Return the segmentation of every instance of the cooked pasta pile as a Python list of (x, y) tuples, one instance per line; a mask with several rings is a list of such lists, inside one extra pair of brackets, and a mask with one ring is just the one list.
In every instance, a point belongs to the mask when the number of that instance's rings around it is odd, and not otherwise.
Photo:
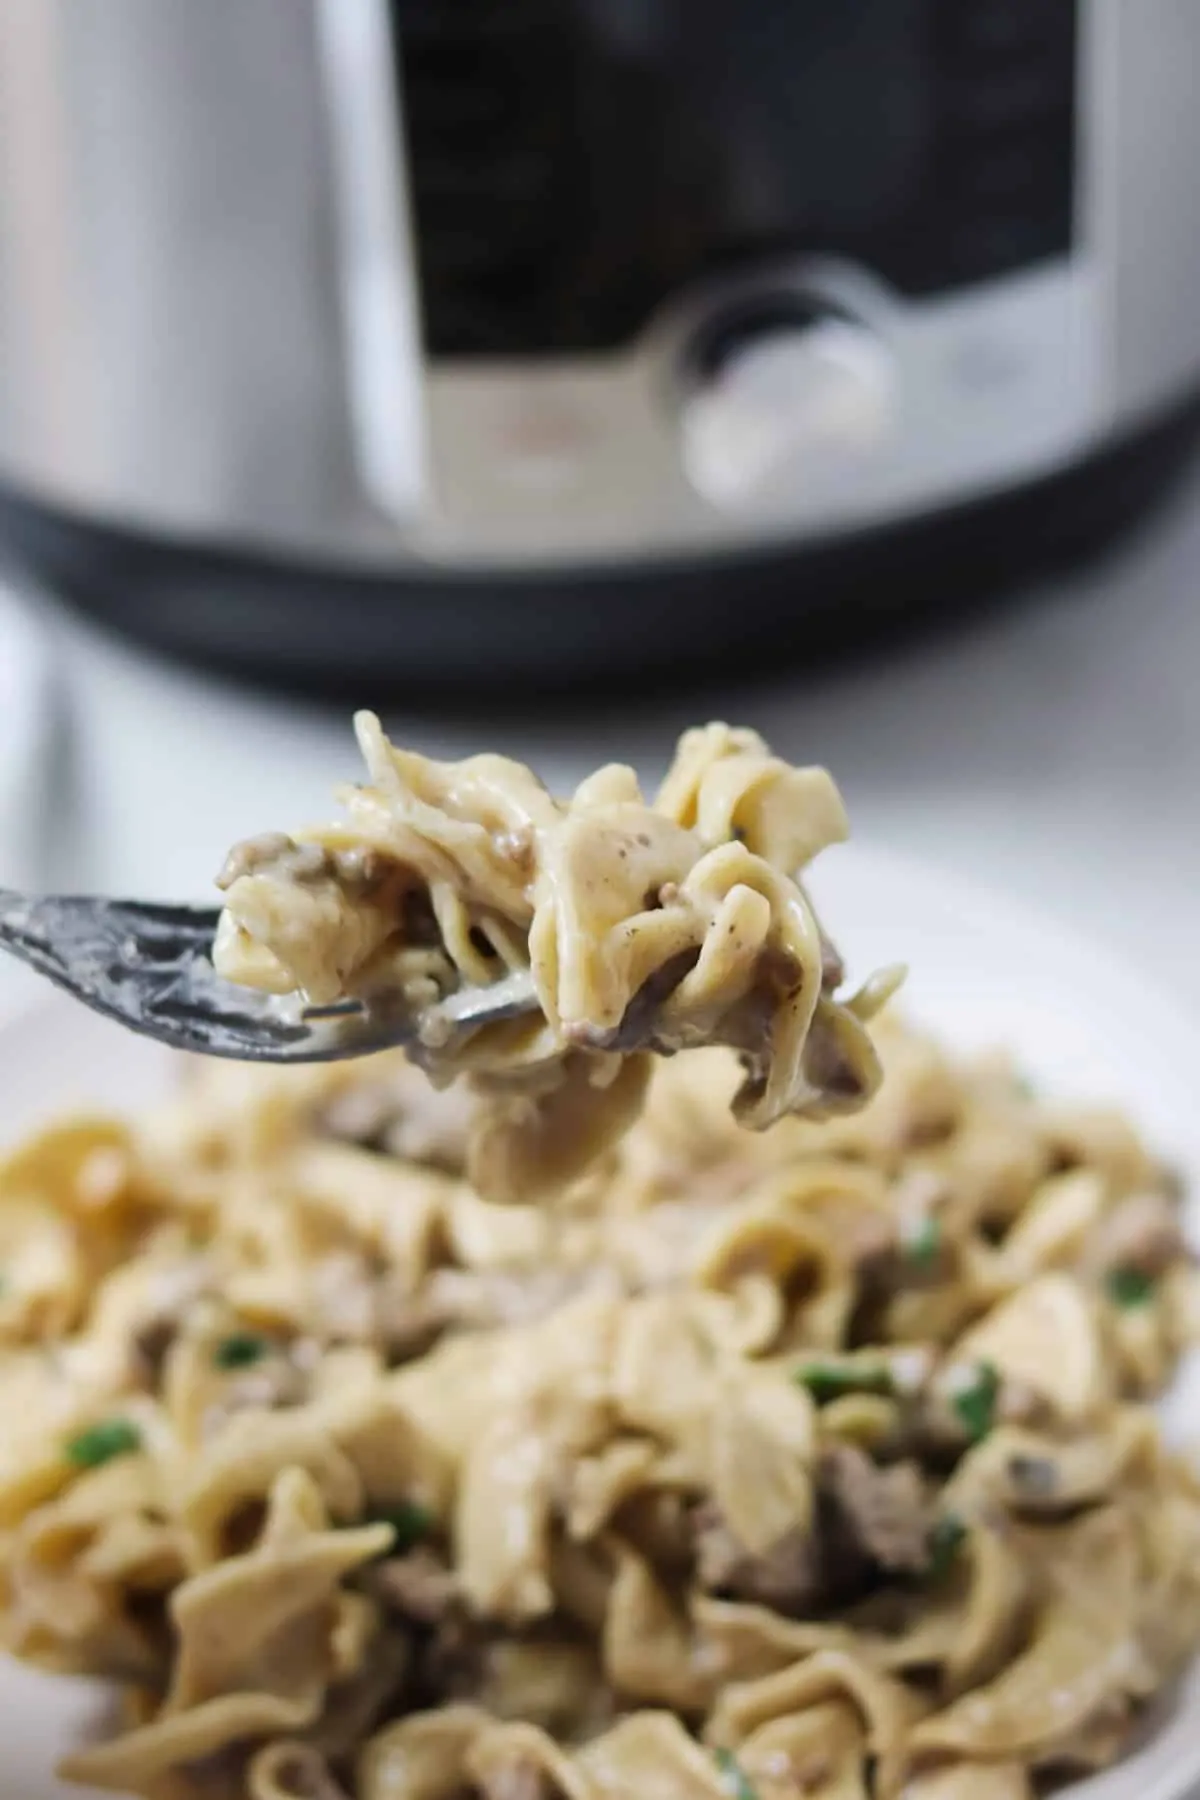
[[(861, 1107), (878, 1084), (878, 1065), (864, 1024), (895, 986), (895, 975), (878, 978), (847, 1002), (835, 997), (843, 972), (797, 877), (818, 851), (846, 836), (839, 793), (824, 769), (790, 769), (752, 732), (718, 725), (687, 732), (654, 803), (645, 802), (632, 769), (611, 764), (582, 783), (568, 802), (556, 801), (527, 767), (492, 754), (446, 765), (390, 746), (373, 714), (354, 721), (371, 783), (345, 792), (346, 824), (289, 836), (274, 833), (236, 846), (219, 878), (227, 897), (213, 959), (220, 973), (237, 982), (324, 1005), (348, 998), (389, 1003), (420, 1024), (414, 1055), (439, 1082), (466, 1075), (486, 1096), (469, 1153), (471, 1179), (489, 1198), (518, 1200), (559, 1189), (634, 1122), (644, 1100), (652, 1053), (723, 1043), (738, 1049), (746, 1074), (732, 1102), (741, 1123), (760, 1130), (791, 1111), (820, 1117)], [(533, 1015), (447, 1039), (440, 1001), (528, 973)]]
[(400, 1057), (303, 1073), (204, 1067), (169, 1109), (133, 1126), (81, 1119), (36, 1138), (0, 1169), (0, 1600), (10, 1649), (46, 1668), (110, 1676), (125, 1696), (114, 1735), (67, 1758), (68, 1777), (162, 1800), (866, 1800), (1023, 1800), (1040, 1781), (1110, 1761), (1200, 1637), (1200, 1483), (1160, 1442), (1149, 1406), (1193, 1333), (1197, 1284), (1179, 1235), (1177, 1188), (1120, 1118), (1037, 1102), (1004, 1063), (961, 1066), (885, 1019), (878, 1030), (888, 1079), (860, 1115), (747, 1135), (729, 1117), (735, 1059), (718, 1049), (661, 1066), (641, 1122), (555, 1205), (493, 1205), (463, 1179), (472, 1096), (435, 1090)]

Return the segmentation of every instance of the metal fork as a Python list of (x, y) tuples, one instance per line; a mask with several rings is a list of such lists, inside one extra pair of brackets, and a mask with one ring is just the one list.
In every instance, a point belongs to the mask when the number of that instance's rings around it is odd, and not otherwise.
[(218, 977), (210, 959), (219, 912), (215, 909), (76, 896), (32, 898), (0, 888), (0, 946), (98, 1012), (178, 1050), (246, 1061), (293, 1063), (339, 1060), (402, 1045), (419, 1061), (423, 1050), (452, 1051), (454, 1043), (487, 1025), (538, 1013), (538, 1003), (530, 975), (520, 970), (485, 988), (467, 988), (416, 1014), (385, 1005), (350, 1003), (329, 1007), (306, 1007), (294, 997), (281, 998), (237, 986)]

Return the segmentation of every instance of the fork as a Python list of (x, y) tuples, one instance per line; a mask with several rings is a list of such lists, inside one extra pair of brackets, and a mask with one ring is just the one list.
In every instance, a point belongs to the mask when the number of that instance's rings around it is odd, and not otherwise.
[(393, 1004), (352, 1002), (311, 1008), (294, 996), (281, 997), (243, 988), (218, 977), (210, 954), (219, 916), (218, 909), (76, 896), (34, 898), (0, 888), (0, 946), (99, 1013), (177, 1050), (245, 1061), (295, 1063), (341, 1060), (403, 1045), (420, 1062), (423, 1050), (451, 1053), (456, 1042), (490, 1024), (537, 1014), (539, 1006), (530, 974), (517, 970), (485, 988), (467, 987), (416, 1013)]

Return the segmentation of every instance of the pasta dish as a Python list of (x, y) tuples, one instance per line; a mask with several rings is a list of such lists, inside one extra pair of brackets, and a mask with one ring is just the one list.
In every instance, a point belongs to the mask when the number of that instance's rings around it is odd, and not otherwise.
[[(897, 984), (893, 971), (841, 1001), (842, 969), (797, 876), (820, 850), (846, 836), (841, 798), (825, 770), (788, 768), (754, 733), (718, 724), (688, 732), (652, 805), (645, 802), (632, 769), (610, 764), (582, 783), (568, 802), (557, 801), (527, 767), (491, 754), (448, 765), (393, 748), (373, 715), (361, 713), (355, 725), (371, 781), (345, 793), (346, 823), (290, 836), (274, 833), (236, 846), (220, 878), (227, 897), (213, 957), (219, 973), (237, 982), (327, 1005), (350, 998), (395, 1008), (417, 1023), (416, 1057), (438, 1083), (465, 1075), (486, 1101), (478, 1110), (467, 1162), (474, 1185), (491, 1199), (522, 1199), (559, 1190), (631, 1124), (643, 1104), (652, 1054), (723, 1044), (737, 1049), (745, 1072), (732, 1104), (741, 1124), (761, 1130), (793, 1111), (820, 1117), (862, 1106), (880, 1076), (865, 1023)], [(530, 978), (536, 1010), (447, 1043), (436, 1007), (446, 996)]]
[[(108, 1733), (66, 1758), (67, 1778), (153, 1800), (1015, 1800), (1116, 1758), (1200, 1638), (1200, 1482), (1161, 1441), (1150, 1405), (1194, 1332), (1197, 1280), (1180, 1238), (1178, 1186), (1120, 1117), (1038, 1099), (1004, 1061), (956, 1062), (885, 1013), (874, 1030), (886, 1079), (860, 1111), (744, 1132), (728, 1109), (740, 1081), (736, 1049), (720, 1046), (657, 1064), (642, 1117), (554, 1200), (489, 1201), (467, 1177), (479, 1090), (436, 1087), (401, 1055), (285, 1072), (205, 1064), (152, 1116), (68, 1120), (16, 1150), (0, 1169), (0, 1617), (9, 1649), (49, 1670), (106, 1676), (121, 1696)], [(500, 909), (458, 914), (440, 892), (442, 944), (463, 944), (478, 917), (509, 946)], [(596, 996), (587, 981), (560, 1016), (590, 1017)]]

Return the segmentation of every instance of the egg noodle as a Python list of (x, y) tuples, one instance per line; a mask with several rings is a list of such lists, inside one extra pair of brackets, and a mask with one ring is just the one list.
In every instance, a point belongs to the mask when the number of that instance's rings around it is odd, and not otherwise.
[(162, 1800), (884, 1800), (1027, 1800), (1045, 1782), (1112, 1761), (1200, 1637), (1200, 1484), (1162, 1444), (1149, 1406), (1192, 1335), (1197, 1287), (1179, 1235), (1177, 1187), (1120, 1117), (1038, 1101), (1004, 1062), (958, 1064), (887, 1016), (875, 1028), (886, 1077), (865, 1111), (748, 1134), (728, 1111), (740, 1077), (732, 1050), (704, 1050), (658, 1065), (643, 1117), (555, 1202), (494, 1204), (465, 1177), (476, 1093), (438, 1090), (399, 1056), (298, 1071), (200, 1067), (169, 1106), (132, 1123), (83, 1118), (48, 1129), (0, 1166), (0, 1615), (8, 1648), (44, 1668), (109, 1677), (123, 1698), (108, 1735), (66, 1757), (68, 1779)]
[[(469, 1152), (470, 1177), (490, 1199), (522, 1199), (560, 1189), (634, 1121), (644, 1100), (653, 1052), (724, 1043), (738, 1049), (746, 1073), (732, 1104), (741, 1123), (761, 1130), (791, 1111), (823, 1116), (860, 1107), (878, 1085), (879, 1069), (865, 1024), (897, 982), (893, 971), (845, 1002), (836, 997), (842, 970), (798, 877), (817, 852), (847, 835), (841, 797), (823, 768), (796, 769), (773, 757), (758, 734), (718, 724), (686, 732), (655, 800), (646, 803), (632, 768), (611, 764), (586, 779), (567, 802), (556, 800), (526, 766), (492, 754), (449, 765), (392, 747), (373, 714), (360, 713), (354, 721), (371, 782), (343, 793), (347, 821), (336, 827), (250, 839), (233, 850), (220, 879), (227, 896), (213, 961), (233, 981), (325, 1005), (350, 997), (389, 1002), (422, 1024), (414, 1053), (436, 1081), (466, 1076), (483, 1095)], [(537, 1012), (447, 1042), (436, 1026), (438, 1001), (522, 975), (532, 977)]]

